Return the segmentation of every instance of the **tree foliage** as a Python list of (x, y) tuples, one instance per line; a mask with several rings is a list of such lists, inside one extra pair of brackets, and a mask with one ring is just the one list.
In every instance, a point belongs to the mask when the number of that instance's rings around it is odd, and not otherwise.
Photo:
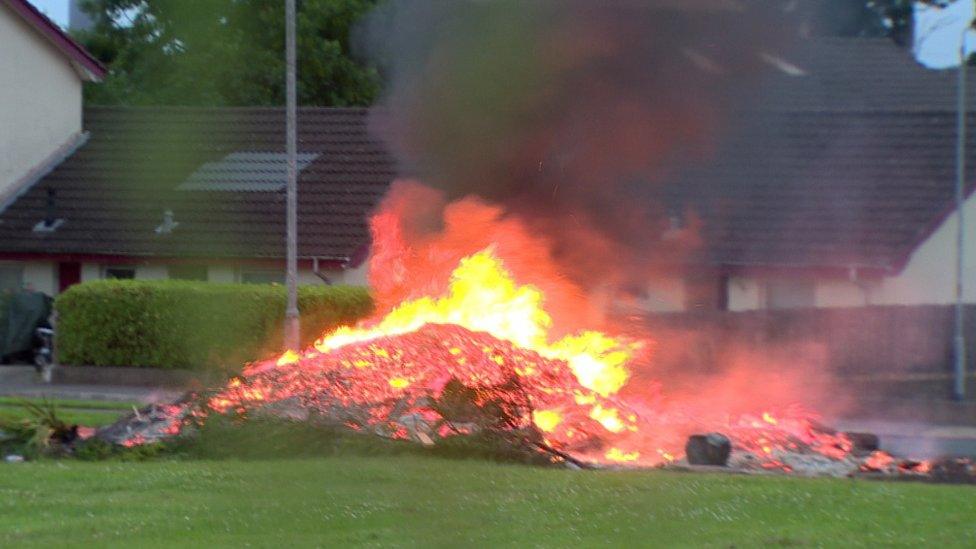
[[(77, 33), (81, 43), (111, 69), (106, 81), (86, 89), (86, 99), (93, 104), (176, 105), (281, 105), (284, 101), (284, 3), (277, 0), (88, 0), (82, 5), (95, 21), (93, 29)], [(298, 97), (301, 104), (332, 106), (369, 105), (379, 91), (379, 75), (374, 67), (351, 56), (350, 33), (357, 20), (372, 9), (378, 0), (300, 0), (297, 21), (298, 64)]]

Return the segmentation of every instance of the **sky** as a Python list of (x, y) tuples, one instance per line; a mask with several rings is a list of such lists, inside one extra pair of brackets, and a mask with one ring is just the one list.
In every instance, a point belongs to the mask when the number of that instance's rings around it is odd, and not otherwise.
[(51, 19), (59, 24), (63, 27), (67, 27), (68, 21), (68, 0), (29, 0)]
[[(915, 9), (915, 35), (914, 52), (918, 61), (927, 67), (939, 69), (956, 66), (960, 57), (960, 41), (967, 24), (974, 18), (974, 0), (958, 0), (943, 9), (921, 6)], [(972, 31), (967, 36), (967, 50), (971, 52), (976, 50), (976, 41)]]

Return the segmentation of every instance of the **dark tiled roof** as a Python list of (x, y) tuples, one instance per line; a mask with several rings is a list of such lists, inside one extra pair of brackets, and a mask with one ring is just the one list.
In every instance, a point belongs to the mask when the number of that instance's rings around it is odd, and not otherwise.
[[(670, 189), (673, 207), (683, 207), (701, 217), (708, 261), (722, 265), (860, 267), (898, 270), (954, 205), (956, 72), (929, 70), (916, 63), (910, 52), (885, 39), (822, 38), (803, 42), (793, 51), (777, 56), (788, 64), (787, 70), (772, 68), (763, 81), (757, 109), (748, 112), (712, 158), (685, 173)], [(969, 142), (968, 165), (976, 169), (976, 144)], [(976, 70), (970, 72), (970, 90), (976, 90)]]
[[(892, 40), (884, 38), (828, 38), (805, 39), (790, 50), (775, 53), (775, 57), (802, 71), (803, 76), (792, 76), (783, 70), (771, 70), (762, 83), (759, 101), (761, 109), (784, 111), (856, 112), (917, 111), (951, 111), (955, 109), (957, 72), (953, 70), (930, 70), (916, 62), (910, 50), (896, 45)], [(970, 89), (976, 90), (976, 69), (968, 72)]]
[[(950, 112), (796, 112), (753, 115), (747, 128), (733, 138), (712, 161), (688, 171), (671, 189), (674, 204), (693, 212), (702, 218), (709, 261), (727, 265), (823, 266), (832, 267), (858, 266), (897, 270), (954, 204), (955, 114)], [(968, 165), (976, 167), (976, 147), (969, 146)], [(969, 124), (976, 124), (976, 116), (970, 116)]]
[[(238, 151), (284, 152), (284, 113), (280, 108), (101, 108), (85, 110), (85, 125), (91, 136), (86, 144), (30, 189), (0, 215), (0, 252), (271, 258), (283, 257), (285, 248), (284, 192), (247, 192), (176, 190), (204, 162), (212, 162)], [(367, 110), (308, 108), (299, 112), (299, 151), (319, 154), (299, 175), (299, 256), (344, 259), (353, 256), (368, 242), (366, 216), (386, 190), (395, 173), (394, 161), (366, 131)], [(66, 221), (51, 234), (31, 230), (45, 215), (48, 189), (55, 189), (55, 217)], [(162, 223), (165, 210), (172, 210), (178, 226), (171, 234), (157, 235), (154, 229)]]
[[(818, 39), (778, 56), (790, 66), (772, 69), (762, 87), (760, 109), (745, 116), (745, 122), (712, 159), (687, 171), (668, 188), (670, 202), (702, 218), (707, 261), (727, 265), (748, 265), (898, 268), (953, 204), (955, 73), (926, 70), (888, 39)], [(278, 258), (284, 253), (284, 195), (280, 192), (179, 191), (175, 189), (204, 163), (220, 161), (233, 152), (283, 152), (283, 112), (278, 109), (90, 108), (85, 113), (91, 140), (0, 215), (0, 252)], [(349, 258), (368, 241), (366, 217), (395, 175), (395, 162), (367, 132), (365, 109), (307, 109), (300, 111), (300, 150), (320, 154), (300, 175), (300, 256)], [(50, 235), (30, 230), (44, 217), (47, 188), (57, 189), (55, 215), (67, 221)], [(180, 225), (169, 236), (154, 233), (168, 208)], [(976, 174), (976, 148), (970, 147), (970, 165)], [(791, 66), (801, 69), (804, 76), (791, 76)]]

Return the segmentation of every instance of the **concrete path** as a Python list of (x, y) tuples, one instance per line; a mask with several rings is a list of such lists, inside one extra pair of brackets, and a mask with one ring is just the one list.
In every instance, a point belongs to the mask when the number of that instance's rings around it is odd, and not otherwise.
[(832, 427), (846, 431), (870, 432), (878, 435), (881, 449), (897, 455), (921, 459), (928, 459), (951, 455), (976, 457), (976, 427), (943, 425), (917, 422), (893, 422), (874, 420), (844, 420), (833, 423)]
[(178, 398), (183, 392), (179, 390), (170, 389), (108, 385), (74, 384), (46, 384), (41, 382), (32, 366), (18, 366), (2, 365), (0, 369), (0, 396), (35, 397), (45, 397), (55, 399), (102, 400), (115, 401), (132, 401), (146, 403), (168, 401)]

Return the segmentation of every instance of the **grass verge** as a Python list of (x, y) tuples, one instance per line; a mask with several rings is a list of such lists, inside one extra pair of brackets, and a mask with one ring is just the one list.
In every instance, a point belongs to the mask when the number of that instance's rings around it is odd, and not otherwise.
[(93, 410), (109, 410), (130, 411), (133, 407), (140, 408), (145, 405), (138, 402), (130, 401), (83, 400), (79, 399), (54, 399), (32, 398), (10, 397), (0, 397), (0, 406), (15, 406), (19, 407), (26, 401), (38, 404), (46, 403), (52, 403), (59, 408), (71, 408)]
[(377, 545), (438, 546), (764, 546), (817, 545), (831, 546), (904, 545), (974, 546), (976, 533), (972, 526), (972, 487), (836, 480), (665, 473), (658, 471), (610, 472), (572, 471), (400, 455), (389, 457), (195, 461), (164, 460), (138, 463), (57, 461), (16, 464), (0, 468), (0, 543), (3, 547), (38, 545), (144, 546), (148, 547), (249, 545), (253, 547)]
[(111, 423), (118, 419), (123, 414), (143, 405), (131, 402), (113, 402), (69, 399), (47, 399), (7, 397), (0, 397), (0, 418), (18, 420), (31, 418), (31, 413), (25, 408), (24, 403), (31, 403), (45, 407), (52, 404), (55, 408), (58, 418), (67, 423), (93, 427), (97, 427)]

